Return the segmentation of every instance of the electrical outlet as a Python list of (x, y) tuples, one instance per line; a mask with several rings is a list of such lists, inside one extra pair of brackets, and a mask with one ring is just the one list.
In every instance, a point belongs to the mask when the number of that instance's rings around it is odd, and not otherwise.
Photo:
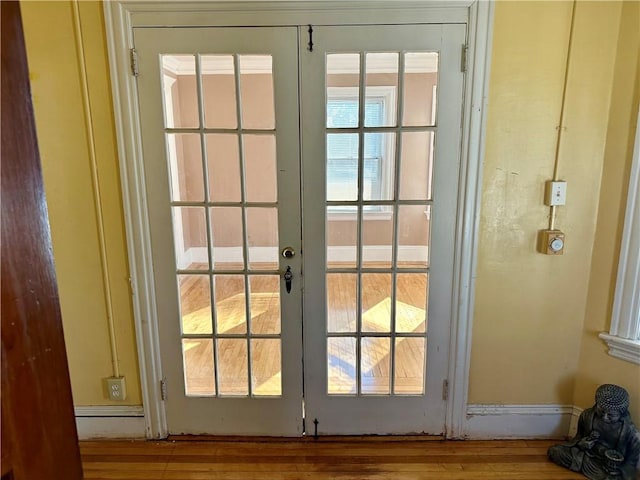
[(106, 379), (109, 398), (111, 400), (117, 401), (121, 401), (125, 400), (126, 396), (126, 390), (125, 377), (110, 377)]

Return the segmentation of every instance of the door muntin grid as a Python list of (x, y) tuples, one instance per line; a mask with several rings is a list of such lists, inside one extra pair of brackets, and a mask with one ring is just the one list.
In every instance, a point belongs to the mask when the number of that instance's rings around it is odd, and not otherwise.
[[(433, 201), (431, 188), (434, 144), (437, 130), (436, 99), (439, 54), (435, 52), (363, 52), (326, 54), (326, 120), (325, 125), (326, 157), (325, 202), (326, 258), (325, 271), (327, 312), (326, 327), (327, 357), (327, 394), (359, 396), (382, 395), (393, 396), (424, 395), (426, 381), (427, 311), (429, 272), (430, 221)], [(335, 158), (341, 138), (351, 162), (337, 171)], [(337, 110), (336, 88), (349, 88), (351, 104)], [(393, 93), (382, 101), (382, 113), (369, 106), (381, 87)], [(369, 153), (376, 144), (382, 153), (375, 176), (371, 171)], [(341, 175), (342, 186), (337, 187), (330, 182)], [(371, 177), (380, 179), (376, 188), (371, 188)], [(350, 192), (342, 197), (336, 197), (336, 192)], [(370, 192), (388, 192), (374, 197)]]
[(282, 359), (276, 152), (276, 136), (272, 57), (268, 55), (209, 55), (197, 53), (186, 55), (161, 55), (166, 147), (168, 153), (177, 284), (180, 307), (180, 334), (182, 346), (185, 396), (209, 396), (271, 397), (282, 395)]

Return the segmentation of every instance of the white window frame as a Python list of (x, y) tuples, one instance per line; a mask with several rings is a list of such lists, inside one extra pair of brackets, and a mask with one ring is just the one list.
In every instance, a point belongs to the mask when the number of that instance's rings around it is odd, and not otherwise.
[[(396, 86), (366, 86), (365, 91), (365, 95), (370, 98), (382, 98), (385, 121), (384, 126), (392, 126), (395, 112), (394, 107), (396, 104)], [(393, 181), (391, 179), (395, 145), (391, 142), (387, 142), (383, 140), (383, 149), (381, 165), (382, 169), (381, 176), (381, 190), (384, 198), (392, 198)], [(349, 98), (359, 100), (359, 87), (355, 86), (349, 86), (347, 87), (327, 87), (327, 101), (331, 99), (340, 99)], [(329, 207), (328, 220), (335, 221), (352, 221), (356, 219), (356, 213), (350, 211), (340, 210), (341, 207)], [(374, 211), (366, 209), (363, 213), (363, 219), (368, 220), (389, 220), (392, 216), (392, 211), (390, 207), (383, 207), (382, 209)]]
[[(600, 337), (609, 345), (609, 355), (640, 365), (640, 121), (637, 127), (629, 185), (623, 234), (619, 260), (616, 288), (610, 329), (608, 333), (601, 333)], [(640, 110), (637, 117), (640, 119)]]

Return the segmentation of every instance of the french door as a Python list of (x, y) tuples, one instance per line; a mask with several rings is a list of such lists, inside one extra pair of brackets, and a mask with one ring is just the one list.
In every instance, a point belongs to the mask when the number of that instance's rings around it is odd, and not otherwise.
[(270, 435), (400, 433), (441, 433), (444, 427), (446, 380), (448, 364), (463, 84), (459, 54), (465, 35), (465, 25), (313, 26), (312, 46), (305, 27), (133, 28), (139, 67), (137, 81), (144, 181), (162, 368), (165, 379), (165, 406), (169, 433)]
[[(135, 29), (140, 71), (138, 82), (142, 141), (162, 365), (166, 391), (166, 413), (170, 433), (188, 433), (300, 435), (302, 431), (302, 334), (300, 228), (300, 177), (298, 119), (297, 33), (295, 28), (245, 28), (169, 29)], [(290, 267), (293, 278), (288, 293), (280, 272)], [(290, 246), (297, 254), (288, 259), (280, 255), (280, 247)]]
[(313, 52), (302, 53), (302, 132), (304, 184), (303, 234), (305, 259), (304, 294), (305, 411), (308, 424), (322, 434), (399, 433), (444, 432), (451, 310), (463, 80), (459, 56), (465, 33), (464, 25), (406, 25), (386, 26), (313, 27)]

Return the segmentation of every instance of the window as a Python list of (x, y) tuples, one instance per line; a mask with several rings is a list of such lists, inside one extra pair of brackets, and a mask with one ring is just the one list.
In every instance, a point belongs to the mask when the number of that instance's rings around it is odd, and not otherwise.
[(603, 333), (599, 336), (608, 344), (610, 355), (635, 363), (640, 365), (640, 121), (637, 128), (629, 186), (624, 228), (621, 248), (610, 333)]
[[(358, 187), (359, 133), (327, 134), (327, 199), (357, 200)], [(393, 136), (380, 132), (364, 133), (363, 148), (363, 183), (362, 194), (364, 199), (383, 199), (392, 198), (393, 182), (393, 156), (394, 146), (390, 140)], [(358, 124), (359, 105), (358, 90), (352, 87), (329, 87), (328, 91), (327, 108), (327, 128), (340, 128)], [(374, 87), (368, 86), (364, 114), (364, 123), (366, 127), (389, 125), (393, 114), (392, 109), (395, 104), (395, 87), (389, 86)], [(332, 206), (329, 210), (334, 213), (353, 213), (348, 207)], [(383, 212), (383, 206), (364, 206), (365, 211), (370, 213)]]

